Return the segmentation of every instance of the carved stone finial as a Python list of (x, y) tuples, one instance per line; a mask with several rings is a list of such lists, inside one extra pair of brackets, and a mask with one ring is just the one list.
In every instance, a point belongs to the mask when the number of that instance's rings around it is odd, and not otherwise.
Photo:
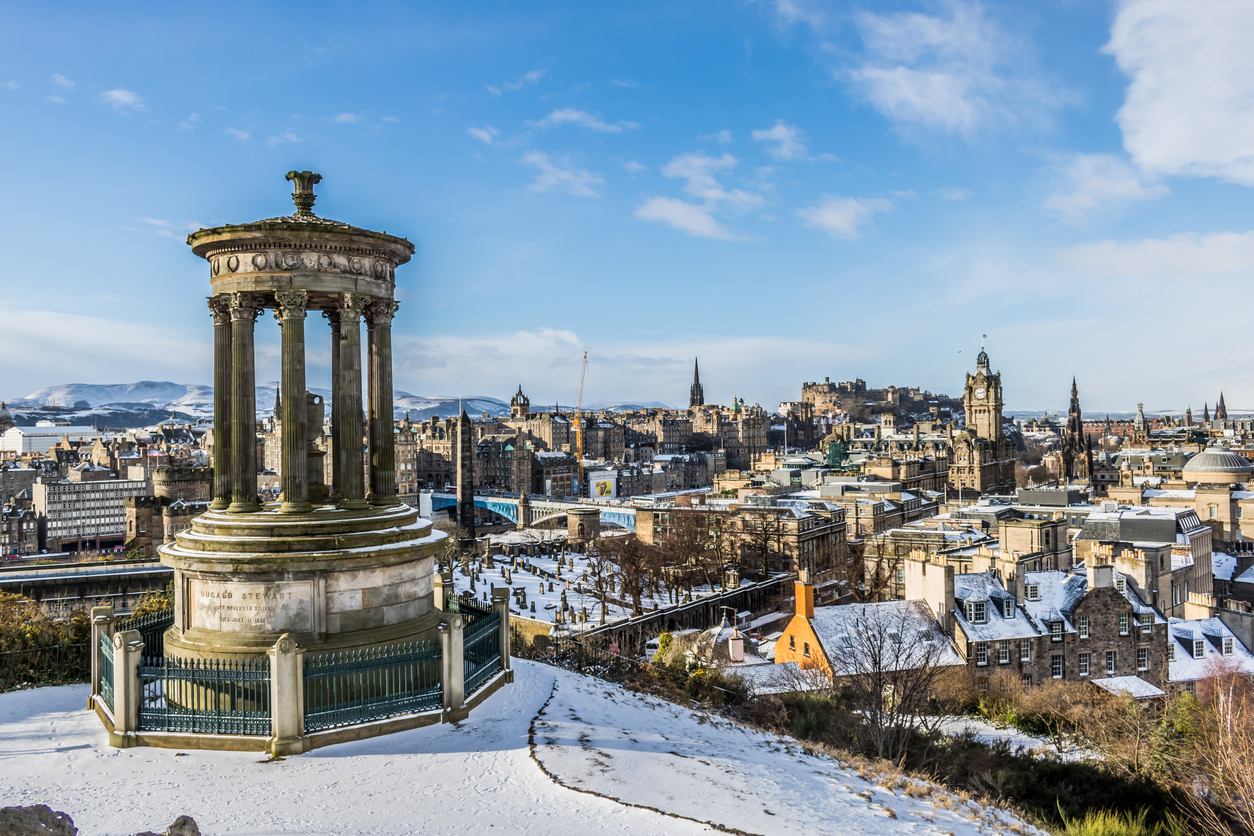
[(320, 174), (312, 171), (294, 171), (287, 172), (286, 179), (292, 181), (295, 185), (292, 197), (297, 209), (296, 216), (313, 217), (312, 208), (316, 199), (313, 190), (314, 185), (321, 182), (322, 178)]

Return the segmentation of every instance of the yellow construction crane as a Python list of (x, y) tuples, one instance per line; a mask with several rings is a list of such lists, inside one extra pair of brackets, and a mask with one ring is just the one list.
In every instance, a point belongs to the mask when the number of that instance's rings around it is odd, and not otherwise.
[(587, 353), (586, 350), (583, 354), (575, 420), (575, 455), (577, 466), (576, 496), (581, 498), (583, 489), (584, 475), (582, 459), (584, 451), (582, 417), (581, 408), (587, 364)]

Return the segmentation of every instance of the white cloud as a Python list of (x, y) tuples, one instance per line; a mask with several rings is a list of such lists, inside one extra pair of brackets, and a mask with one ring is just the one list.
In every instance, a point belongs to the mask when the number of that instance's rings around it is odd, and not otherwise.
[[(84, 382), (111, 383), (125, 377), (192, 381), (205, 378), (206, 370), (212, 368), (212, 330), (189, 334), (187, 329), (155, 326), (139, 321), (130, 324), (98, 317), (76, 315), (60, 311), (24, 310), (7, 299), (0, 301), (0, 354), (27, 357), (23, 365), (24, 385), (40, 387), (66, 379), (67, 370), (73, 370), (74, 379)], [(6, 374), (5, 386), (17, 386), (14, 375)], [(109, 340), (99, 340), (99, 334), (111, 334)]]
[(620, 80), (616, 79), (611, 82), (611, 85), (631, 89), (637, 89), (641, 86), (633, 80)]
[(55, 84), (68, 90), (73, 90), (75, 87), (75, 83), (59, 73), (58, 73), (51, 76), (51, 81)]
[(99, 95), (99, 100), (113, 107), (116, 112), (146, 111), (142, 98), (133, 92), (122, 88), (105, 91)]
[(536, 166), (539, 170), (538, 178), (528, 187), (533, 190), (543, 192), (562, 190), (574, 196), (587, 197), (597, 197), (601, 196), (592, 187), (604, 182), (600, 176), (592, 172), (576, 168), (565, 162), (555, 164), (547, 154), (533, 151), (525, 155), (520, 162)]
[(894, 196), (905, 200), (914, 201), (920, 199), (920, 195), (913, 190), (891, 190), (889, 193)]
[(1140, 200), (1156, 199), (1170, 193), (1165, 185), (1146, 185), (1141, 182), (1141, 175), (1133, 167), (1114, 156), (1102, 154), (1077, 154), (1060, 161), (1059, 168), (1068, 181), (1070, 191), (1053, 195), (1044, 202), (1044, 208), (1053, 213), (1066, 223), (1080, 223), (1086, 220), (1090, 213), (1104, 206)]
[(188, 231), (193, 232), (208, 226), (200, 222), (189, 222), (175, 223), (164, 220), (144, 217), (140, 220), (155, 228), (155, 232), (160, 235), (178, 240), (184, 240)]
[(804, 136), (800, 130), (795, 126), (786, 125), (782, 120), (777, 120), (774, 126), (768, 129), (754, 130), (751, 135), (755, 142), (766, 142), (777, 143), (767, 152), (774, 158), (778, 160), (785, 160), (804, 159), (808, 157), (808, 151), (803, 142)]
[(893, 206), (888, 200), (880, 198), (854, 198), (826, 195), (818, 205), (797, 210), (796, 215), (801, 218), (806, 226), (823, 230), (834, 238), (854, 239), (861, 235), (861, 226), (868, 221), (874, 213), (889, 211)]
[(543, 129), (565, 124), (575, 124), (597, 132), (617, 133), (638, 128), (640, 124), (627, 121), (621, 121), (614, 123), (606, 123), (599, 118), (585, 111), (567, 108), (557, 110), (540, 120), (527, 123), (534, 127)]
[(1209, 0), (1203, 3), (1175, 3), (1164, 0), (1124, 0), (1120, 5), (1105, 49), (1130, 79), (1125, 101), (1117, 116), (1126, 148), (1137, 165), (1154, 172), (1212, 177), (1254, 186), (1254, 53), (1248, 36), (1254, 29), (1254, 5), (1244, 0)]
[(343, 112), (334, 117), (333, 121), (336, 123), (356, 123), (361, 120), (359, 115), (351, 112)]
[(20, 89), (20, 85), (15, 81), (10, 80), (10, 81), (5, 82), (4, 87), (9, 90), (16, 90)]
[(289, 132), (283, 134), (269, 137), (266, 143), (268, 147), (274, 147), (285, 142), (294, 143), (298, 143), (303, 142), (301, 138), (293, 133)]
[(635, 161), (628, 161), (622, 165), (625, 170), (634, 175), (639, 173), (645, 171), (647, 167)]
[(728, 129), (724, 129), (716, 133), (698, 136), (698, 140), (705, 141), (714, 141), (720, 144), (729, 144), (733, 142), (733, 137), (732, 132)]
[(537, 84), (548, 74), (546, 70), (536, 69), (528, 72), (514, 82), (509, 82), (499, 85), (486, 85), (486, 88), (492, 95), (497, 96), (501, 95), (503, 91), (517, 91), (528, 85)]
[(700, 152), (677, 155), (662, 168), (663, 176), (687, 180), (684, 191), (708, 202), (725, 203), (733, 210), (744, 211), (758, 207), (766, 202), (762, 195), (738, 189), (727, 190), (716, 179), (715, 174), (736, 167), (738, 159), (728, 153), (714, 159)]
[(1060, 256), (1066, 264), (1092, 274), (1110, 276), (1157, 276), (1180, 277), (1242, 273), (1254, 273), (1254, 231), (1243, 233), (1179, 234), (1163, 238), (1149, 238), (1133, 242), (1105, 241), (1079, 245), (1061, 251)]
[[(1040, 118), (1063, 100), (1030, 72), (1024, 45), (986, 18), (979, 4), (962, 0), (946, 0), (939, 15), (910, 12), (875, 14), (863, 11), (855, 20), (866, 49), (850, 70), (841, 73), (868, 102), (901, 129), (920, 127), (967, 135), (989, 122), (999, 120), (1011, 122)], [(817, 27), (813, 16), (794, 13), (793, 17)]]
[(468, 133), (488, 145), (493, 145), (499, 133), (499, 130), (489, 125), (482, 128), (474, 127), (467, 128)]
[(250, 132), (232, 127), (225, 129), (225, 132), (241, 140), (248, 140), (252, 136)]
[(735, 240), (739, 237), (733, 234), (711, 215), (708, 208), (674, 198), (655, 196), (648, 199), (635, 211), (634, 216), (645, 221), (665, 223), (692, 236), (726, 240)]
[(64, 98), (56, 96), (49, 96), (45, 98), (48, 101), (59, 104), (67, 104)]
[(394, 123), (398, 121), (398, 118), (393, 116), (385, 116), (381, 117), (381, 121), (385, 122)]
[(949, 187), (940, 189), (936, 192), (942, 200), (953, 201), (964, 201), (973, 198), (976, 194), (971, 190), (964, 187)]
[(179, 123), (178, 122), (178, 127), (183, 130), (190, 130), (201, 118), (199, 113), (191, 113), (187, 119)]

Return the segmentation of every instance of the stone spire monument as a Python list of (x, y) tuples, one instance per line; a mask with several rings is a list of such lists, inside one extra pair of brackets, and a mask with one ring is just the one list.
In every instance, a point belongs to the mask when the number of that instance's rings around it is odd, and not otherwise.
[[(433, 603), (433, 555), (444, 536), (397, 498), (394, 442), (391, 325), (399, 303), (394, 301), (395, 269), (409, 261), (415, 248), (408, 240), (316, 216), (313, 211), (318, 173), (292, 171), (294, 215), (200, 230), (187, 238), (193, 252), (209, 263), (212, 293), (208, 304), (214, 320), (214, 493), (210, 509), (160, 550), (162, 562), (174, 568), (175, 622), (165, 636), (166, 654), (220, 658), (260, 656), (285, 632), (310, 651), (363, 648), (387, 643), (435, 638), (439, 615)], [(281, 326), (281, 489), (280, 502), (263, 505), (258, 496), (254, 354), (254, 327), (259, 313), (270, 308)], [(332, 486), (323, 485), (322, 453), (314, 445), (323, 421), (323, 399), (306, 392), (306, 318), (317, 310), (329, 321), (332, 340)], [(363, 427), (362, 321), (366, 324), (368, 410)]]

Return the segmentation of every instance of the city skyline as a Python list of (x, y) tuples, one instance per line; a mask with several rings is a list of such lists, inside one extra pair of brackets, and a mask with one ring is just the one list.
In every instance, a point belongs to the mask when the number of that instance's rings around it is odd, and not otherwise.
[[(204, 38), (223, 9), (139, 11), (11, 6), (0, 13), (7, 59), (0, 68), (7, 194), (2, 219), (17, 245), (0, 275), (0, 349), (10, 358), (2, 398), (65, 382), (116, 383), (140, 379), (209, 383), (212, 325), (190, 295), (208, 291), (208, 277), (182, 241), (195, 228), (286, 214), (289, 168), (321, 170), (317, 213), (410, 237), (419, 252), (398, 274), (396, 388), (417, 394), (508, 396), (520, 381), (535, 403), (575, 401), (581, 351), (590, 351), (587, 401), (662, 401), (682, 406), (697, 356), (710, 402), (796, 400), (802, 380), (854, 379), (956, 393), (985, 333), (994, 368), (1005, 373), (1007, 412), (1061, 408), (1074, 374), (1086, 413), (1199, 409), (1223, 390), (1234, 411), (1254, 402), (1254, 378), (1237, 357), (1195, 352), (1241, 340), (1239, 318), (1213, 316), (1220, 306), (1241, 309), (1254, 260), (1248, 152), (1254, 119), (1239, 106), (1254, 83), (1234, 22), (1252, 11), (1232, 2), (1175, 16), (1149, 0), (1113, 4), (815, 4), (786, 1), (735, 5), (652, 4), (592, 12), (569, 4), (537, 9), (382, 4), (367, 18), (310, 3), (298, 27), (277, 11), (248, 7), (253, 30), (270, 38)], [(258, 327), (258, 380), (277, 379), (278, 327)], [(310, 385), (327, 386), (327, 338), (311, 327)]]

